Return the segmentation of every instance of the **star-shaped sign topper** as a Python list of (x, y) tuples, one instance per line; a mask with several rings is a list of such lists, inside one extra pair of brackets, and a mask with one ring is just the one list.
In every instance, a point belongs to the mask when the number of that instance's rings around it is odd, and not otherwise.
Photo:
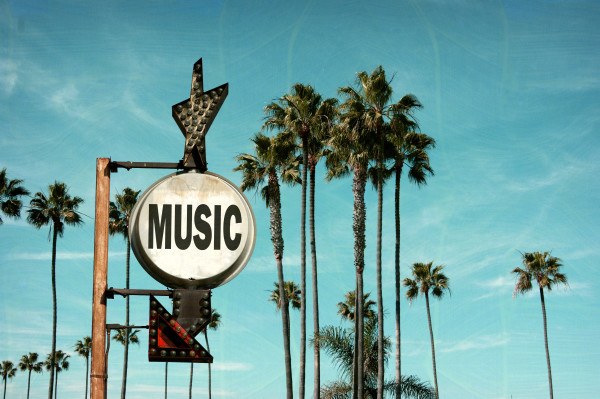
[(202, 171), (207, 171), (205, 139), (207, 133), (212, 123), (228, 94), (228, 82), (204, 93), (203, 86), (202, 58), (194, 64), (190, 98), (172, 106), (172, 115), (183, 134), (186, 140), (183, 161), (182, 159), (184, 169), (198, 169)]

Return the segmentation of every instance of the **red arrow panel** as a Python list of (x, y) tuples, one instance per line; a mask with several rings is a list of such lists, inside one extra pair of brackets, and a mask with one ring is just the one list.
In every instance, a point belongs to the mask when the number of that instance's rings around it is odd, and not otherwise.
[(199, 344), (197, 340), (186, 331), (154, 296), (150, 295), (149, 332), (149, 349), (148, 354), (150, 362), (164, 362), (213, 363), (213, 358), (203, 346)]

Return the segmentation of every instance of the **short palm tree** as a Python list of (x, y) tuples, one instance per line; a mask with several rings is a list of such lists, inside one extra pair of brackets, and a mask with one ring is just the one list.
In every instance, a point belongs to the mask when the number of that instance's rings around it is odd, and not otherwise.
[(436, 366), (434, 340), (430, 313), (429, 296), (430, 292), (435, 297), (439, 299), (443, 296), (446, 291), (449, 291), (449, 279), (442, 271), (445, 266), (437, 266), (433, 267), (433, 262), (427, 263), (414, 263), (411, 268), (413, 279), (407, 278), (403, 279), (403, 285), (408, 288), (406, 292), (406, 298), (412, 302), (420, 293), (425, 296), (428, 321), (430, 335), (433, 367), (435, 394), (437, 399), (439, 399), (439, 395)]
[(88, 388), (89, 363), (89, 358), (91, 350), (92, 344), (91, 337), (86, 335), (82, 340), (78, 340), (74, 347), (76, 353), (80, 356), (84, 357), (86, 362), (86, 371), (85, 380), (86, 382), (84, 399), (87, 398)]
[[(356, 292), (353, 290), (346, 293), (344, 297), (344, 301), (337, 303), (338, 313), (343, 320), (355, 321), (356, 297)], [(376, 311), (373, 310), (373, 306), (377, 304), (375, 301), (369, 299), (371, 293), (366, 293), (363, 297), (363, 316), (365, 319), (372, 318), (376, 317)]]
[[(22, 206), (22, 202), (19, 198), (25, 195), (29, 195), (29, 191), (20, 185), (24, 181), (19, 179), (8, 180), (6, 176), (6, 168), (3, 168), (0, 172), (0, 213), (10, 217), (16, 218), (20, 217), (20, 213)], [(0, 225), (4, 223), (0, 216)]]
[(551, 368), (547, 332), (547, 323), (544, 294), (544, 289), (550, 290), (555, 286), (561, 284), (568, 285), (567, 276), (559, 271), (562, 266), (561, 259), (551, 256), (549, 252), (533, 252), (531, 253), (522, 253), (523, 268), (516, 268), (511, 272), (517, 274), (517, 280), (515, 288), (515, 295), (524, 293), (529, 291), (533, 288), (532, 281), (534, 280), (537, 282), (540, 294), (542, 310), (544, 335), (547, 364), (549, 384), (550, 399), (553, 399), (553, 392)]
[[(301, 294), (302, 292), (299, 287), (295, 282), (291, 281), (284, 282), (285, 300), (285, 307), (291, 305), (293, 309), (301, 309)], [(281, 309), (282, 303), (280, 294), (279, 283), (274, 281), (274, 289), (272, 290), (268, 301), (276, 303), (276, 308), (277, 310)]]
[[(353, 327), (348, 328), (329, 326), (323, 328), (315, 336), (313, 343), (319, 341), (320, 345), (332, 358), (340, 373), (342, 379), (328, 384), (321, 389), (321, 397), (325, 399), (350, 399), (352, 392), (352, 384), (348, 381), (352, 379), (353, 372), (355, 331)], [(378, 350), (377, 313), (371, 310), (369, 317), (365, 317), (364, 354), (364, 369), (363, 394), (365, 398), (373, 399), (377, 397)], [(434, 398), (434, 392), (428, 384), (420, 382), (415, 376), (401, 378), (400, 389), (404, 397), (430, 399)], [(391, 346), (390, 338), (384, 337), (384, 361), (387, 362)], [(396, 389), (396, 381), (389, 381), (384, 384), (384, 392), (393, 393)], [(353, 303), (354, 296), (350, 292), (346, 295), (346, 299), (351, 298)], [(355, 313), (351, 312), (342, 317), (354, 317)], [(369, 307), (376, 304), (373, 300), (369, 302), (373, 303)]]
[(12, 379), (15, 375), (17, 370), (14, 366), (14, 364), (10, 361), (6, 360), (1, 362), (0, 369), (0, 374), (2, 377), (3, 382), (4, 386), (3, 391), (3, 399), (7, 398), (6, 397), (6, 387), (8, 379)]
[[(280, 289), (280, 296), (285, 299), (283, 267), (283, 252), (284, 246), (282, 228), (279, 176), (284, 183), (292, 184), (300, 181), (298, 174), (298, 161), (293, 155), (294, 145), (279, 135), (275, 137), (268, 137), (259, 132), (252, 139), (255, 148), (255, 154), (242, 154), (235, 157), (239, 164), (233, 171), (241, 171), (243, 175), (241, 187), (242, 191), (253, 190), (260, 190), (261, 195), (270, 211), (270, 222), (271, 238), (277, 267), (278, 281)], [(286, 381), (286, 393), (288, 399), (292, 399), (293, 393), (291, 366), (289, 322), (289, 313), (284, 306), (282, 312), (282, 323), (285, 359)]]
[[(140, 191), (136, 191), (126, 186), (123, 192), (115, 195), (115, 201), (110, 201), (109, 212), (109, 231), (110, 235), (122, 235), (126, 242), (126, 289), (130, 289), (130, 242), (128, 232), (130, 216), (134, 206), (137, 201)], [(127, 378), (129, 341), (125, 340), (121, 394), (121, 399), (125, 399)], [(125, 325), (129, 325), (129, 296), (125, 296), (126, 306)]]
[(46, 361), (44, 363), (46, 370), (50, 370), (51, 368), (55, 369), (54, 397), (57, 398), (58, 374), (64, 370), (68, 370), (70, 365), (68, 360), (71, 356), (60, 350), (55, 350), (53, 358), (51, 353), (47, 355)]
[[(207, 333), (207, 329), (216, 330), (220, 327), (221, 323), (221, 315), (213, 308), (211, 311), (211, 317), (208, 326), (208, 328), (204, 330), (205, 340), (207, 348), (206, 349), (210, 354), (210, 349), (208, 341)], [(193, 367), (194, 363), (190, 363), (190, 372), (189, 395), (189, 399), (192, 399), (192, 393), (193, 371)], [(209, 395), (209, 399), (212, 397), (211, 388), (212, 381), (211, 374), (211, 365), (212, 364), (208, 363), (209, 379), (209, 390), (208, 388)]]
[[(321, 126), (328, 123), (330, 114), (338, 100), (332, 99), (322, 100), (321, 95), (310, 85), (296, 83), (291, 88), (289, 94), (285, 94), (276, 101), (271, 103), (265, 107), (266, 120), (264, 127), (268, 129), (276, 128), (290, 134), (299, 141), (299, 147), (302, 153), (302, 166), (301, 217), (300, 225), (301, 233), (301, 279), (300, 288), (302, 292), (306, 293), (306, 204), (307, 178), (310, 159), (314, 162), (314, 155), (310, 153), (311, 147), (308, 142), (313, 141)], [(305, 394), (306, 323), (306, 295), (302, 295), (300, 307), (300, 327), (301, 331), (299, 393), (299, 398), (303, 399)], [(314, 399), (318, 399), (319, 395), (320, 364), (318, 344), (315, 348)], [(313, 295), (318, 293), (316, 282), (316, 248), (311, 237), (312, 272), (313, 280)], [(316, 308), (316, 315), (313, 319), (316, 332), (318, 328), (318, 296), (313, 298), (313, 312)], [(311, 191), (314, 196), (314, 186)]]
[(18, 365), (21, 371), (28, 371), (27, 395), (27, 399), (29, 399), (31, 372), (41, 373), (42, 371), (43, 362), (38, 361), (39, 354), (34, 352), (29, 352), (29, 354), (23, 355)]
[[(71, 225), (76, 226), (83, 223), (78, 208), (83, 203), (83, 199), (79, 197), (71, 197), (68, 191), (68, 187), (65, 183), (55, 181), (55, 183), (48, 186), (48, 195), (38, 191), (31, 200), (27, 220), (31, 224), (38, 229), (49, 224), (52, 235), (51, 285), (52, 285), (53, 314), (51, 356), (50, 361), (53, 363), (55, 358), (56, 344), (57, 309), (56, 290), (56, 245), (58, 237), (62, 237), (65, 225)], [(53, 393), (54, 375), (55, 367), (50, 367), (50, 379), (49, 384), (48, 399), (52, 399)]]

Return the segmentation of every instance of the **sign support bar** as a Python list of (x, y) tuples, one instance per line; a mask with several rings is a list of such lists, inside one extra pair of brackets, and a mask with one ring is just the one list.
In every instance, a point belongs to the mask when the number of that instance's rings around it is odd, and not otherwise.
[(106, 326), (106, 299), (108, 256), (110, 180), (109, 158), (97, 158), (96, 173), (95, 233), (94, 250), (93, 293), (92, 324), (91, 378), (91, 399), (106, 399), (106, 354), (105, 350), (106, 342), (105, 330)]

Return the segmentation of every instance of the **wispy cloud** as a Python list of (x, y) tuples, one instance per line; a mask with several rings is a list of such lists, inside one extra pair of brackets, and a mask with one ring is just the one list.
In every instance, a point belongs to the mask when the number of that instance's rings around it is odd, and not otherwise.
[(253, 369), (253, 365), (251, 364), (242, 363), (236, 362), (219, 362), (213, 364), (212, 369), (216, 371), (247, 371)]
[(475, 349), (486, 349), (494, 347), (503, 346), (509, 343), (509, 338), (507, 334), (501, 333), (497, 334), (484, 335), (479, 337), (471, 337), (469, 338), (450, 345), (446, 344), (439, 351), (446, 353), (450, 352), (463, 351)]
[(11, 60), (0, 60), (0, 86), (7, 95), (12, 94), (13, 90), (16, 85), (18, 81), (18, 64)]
[(504, 295), (510, 292), (514, 287), (515, 282), (513, 276), (506, 276), (502, 275), (495, 278), (478, 282), (475, 284), (485, 289), (486, 293), (482, 295), (475, 298), (474, 301), (478, 301), (484, 299), (501, 295)]

